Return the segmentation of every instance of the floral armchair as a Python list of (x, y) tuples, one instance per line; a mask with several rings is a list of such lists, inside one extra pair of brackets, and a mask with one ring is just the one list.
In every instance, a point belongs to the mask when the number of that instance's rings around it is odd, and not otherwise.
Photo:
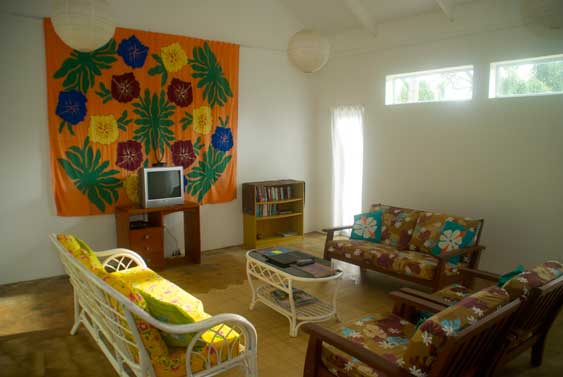
[[(507, 292), (500, 288), (490, 287), (467, 297), (455, 305), (447, 308), (419, 298), (408, 296), (401, 292), (394, 292), (390, 295), (396, 300), (393, 313), (374, 313), (344, 324), (334, 332), (315, 324), (306, 324), (303, 329), (310, 334), (303, 377), (377, 377), (410, 376), (425, 377), (429, 376), (452, 377), (476, 376), (485, 371), (493, 360), (494, 349), (505, 335), (509, 324), (521, 303), (521, 299), (512, 300)], [(418, 324), (420, 312), (426, 312), (430, 317)]]
[(324, 259), (337, 259), (360, 266), (361, 268), (373, 270), (430, 287), (434, 291), (459, 280), (459, 267), (477, 268), (481, 252), (486, 248), (479, 243), (484, 223), (482, 219), (472, 219), (405, 208), (377, 204), (371, 206), (370, 212), (382, 212), (380, 224), (372, 223), (380, 234), (379, 242), (355, 239), (335, 239), (335, 232), (351, 229), (353, 233), (356, 225), (337, 227), (323, 230), (327, 233), (324, 252)]
[[(541, 366), (547, 336), (553, 323), (563, 306), (563, 263), (554, 261), (548, 261), (528, 270), (521, 272), (504, 283), (503, 287), (513, 299), (522, 297), (526, 299), (521, 306), (512, 323), (507, 336), (498, 349), (497, 362), (492, 363), (487, 375), (494, 375), (497, 369), (525, 351), (531, 348), (531, 366)], [(412, 298), (427, 300), (444, 308), (454, 305), (475, 292), (475, 286), (481, 282), (487, 284), (498, 283), (500, 275), (478, 270), (462, 269), (461, 272), (463, 284), (454, 284), (432, 294), (428, 294), (409, 288), (400, 289), (402, 293)]]

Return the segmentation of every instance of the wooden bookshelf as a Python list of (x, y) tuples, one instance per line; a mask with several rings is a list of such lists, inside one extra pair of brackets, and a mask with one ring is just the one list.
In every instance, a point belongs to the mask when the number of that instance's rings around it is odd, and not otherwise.
[[(277, 180), (271, 181), (243, 183), (243, 205), (244, 243), (247, 248), (260, 248), (303, 239), (303, 225), (305, 190), (305, 182), (294, 180)], [(294, 234), (284, 236), (280, 233), (288, 233), (293, 232)]]

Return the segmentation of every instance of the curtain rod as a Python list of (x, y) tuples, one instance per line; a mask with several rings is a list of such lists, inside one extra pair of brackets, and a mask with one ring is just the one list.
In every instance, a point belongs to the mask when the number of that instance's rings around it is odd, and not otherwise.
[[(233, 42), (227, 42), (237, 44), (241, 47), (252, 49), (268, 51), (281, 53), (285, 54), (287, 51), (287, 49), (283, 49), (269, 48), (265, 47)], [(0, 14), (23, 18), (38, 20), (42, 21), (46, 17), (40, 16), (36, 16), (19, 13), (15, 12), (5, 11), (0, 11)], [(144, 31), (153, 32), (152, 30), (142, 30)], [(200, 39), (205, 39), (204, 37)]]

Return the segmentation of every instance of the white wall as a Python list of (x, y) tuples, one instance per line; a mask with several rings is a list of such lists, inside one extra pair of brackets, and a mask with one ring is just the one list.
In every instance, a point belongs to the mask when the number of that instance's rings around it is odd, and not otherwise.
[[(330, 107), (340, 104), (364, 104), (367, 109), (367, 120), (365, 126), (363, 206), (378, 202), (468, 216), (483, 217), (485, 221), (482, 243), (488, 247), (483, 256), (481, 267), (500, 272), (512, 268), (519, 263), (527, 265), (540, 262), (547, 258), (563, 258), (563, 199), (563, 95), (488, 100), (488, 71), (490, 62), (559, 53), (563, 53), (563, 30), (547, 32), (518, 26), (519, 16), (511, 0), (479, 3), (457, 11), (456, 21), (451, 25), (442, 14), (428, 14), (381, 26), (376, 39), (355, 31), (332, 39), (336, 54), (315, 80), (317, 97), (317, 163), (316, 187), (325, 189), (317, 193), (313, 216), (323, 225), (331, 225), (331, 196)], [(476, 70), (474, 101), (458, 103), (438, 103), (385, 106), (385, 75), (461, 65), (473, 64)]]
[[(287, 177), (308, 180), (310, 174), (311, 100), (309, 79), (290, 65), (284, 52), (289, 37), (302, 26), (272, 0), (242, 0), (235, 2), (227, 0), (196, 1), (176, 0), (168, 2), (120, 0), (113, 3), (119, 26), (241, 43), (240, 60), (238, 147), (238, 185), (246, 181)], [(46, 237), (50, 232), (66, 232), (79, 235), (97, 249), (115, 248), (114, 216), (102, 216), (67, 218), (55, 216), (50, 180), (44, 46), (41, 20), (0, 14), (0, 44), (4, 50), (0, 63), (2, 81), (0, 111), (2, 115), (0, 143), (0, 284), (62, 274), (62, 269)], [(242, 243), (242, 202), (238, 199), (229, 203), (203, 206), (201, 210), (202, 248), (206, 250)], [(48, 2), (32, 0), (2, 2), (0, 11), (39, 16), (48, 15)], [(311, 216), (306, 217), (306, 229), (310, 229)], [(177, 232), (180, 226), (172, 221), (171, 228)]]

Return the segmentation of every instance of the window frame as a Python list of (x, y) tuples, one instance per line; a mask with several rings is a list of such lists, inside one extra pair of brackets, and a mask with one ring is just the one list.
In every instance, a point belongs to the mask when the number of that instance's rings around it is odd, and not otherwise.
[(513, 94), (507, 95), (497, 94), (497, 84), (500, 80), (499, 79), (500, 71), (499, 67), (510, 67), (530, 63), (540, 63), (538, 64), (549, 62), (563, 61), (563, 54), (556, 54), (552, 55), (501, 61), (490, 63), (489, 80), (489, 92), (488, 99), (495, 99), (529, 97), (534, 97), (556, 95), (563, 95), (563, 91), (557, 92), (530, 93), (520, 94)]
[[(385, 76), (385, 106), (404, 105), (424, 103), (456, 102), (472, 101), (475, 93), (475, 67), (472, 63), (467, 65), (457, 66), (428, 70), (388, 75)], [(411, 102), (398, 103), (394, 101), (395, 97), (395, 79), (422, 76), (439, 73), (455, 73), (467, 70), (471, 70), (473, 75), (471, 82), (471, 97), (464, 99), (449, 99), (427, 100), (423, 100)]]

